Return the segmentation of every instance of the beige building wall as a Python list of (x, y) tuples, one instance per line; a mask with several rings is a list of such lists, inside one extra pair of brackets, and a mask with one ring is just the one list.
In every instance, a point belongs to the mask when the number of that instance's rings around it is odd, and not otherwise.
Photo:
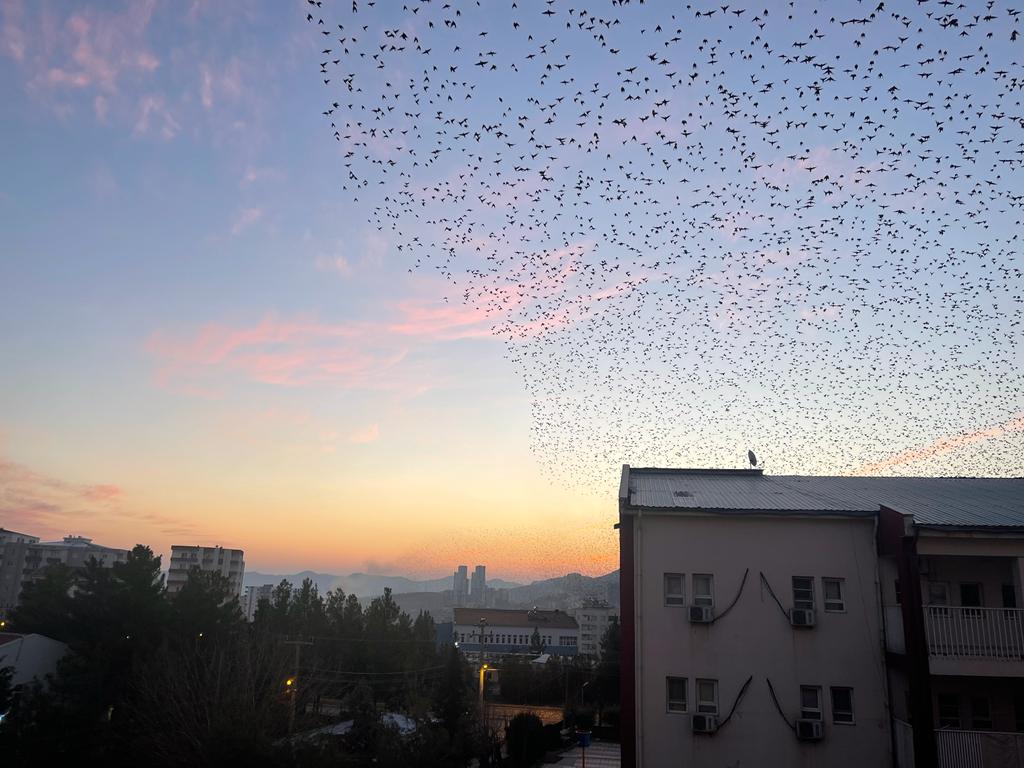
[[(639, 767), (652, 768), (684, 766), (798, 766), (829, 768), (891, 765), (891, 756), (873, 518), (703, 515), (674, 512), (654, 515), (645, 512), (636, 518), (637, 745)], [(735, 596), (749, 567), (745, 588), (732, 610), (710, 625), (689, 624), (686, 608), (665, 606), (663, 573), (686, 574), (686, 605), (693, 604), (693, 574), (713, 574), (715, 612), (720, 615)], [(770, 679), (789, 722), (800, 716), (800, 685), (822, 686), (823, 741), (813, 743), (799, 742), (772, 702), (766, 679)], [(695, 679), (717, 679), (719, 718), (725, 719), (747, 677), (754, 676), (732, 718), (713, 737), (691, 733), (691, 716), (696, 710)], [(811, 629), (793, 628), (759, 578), (762, 571), (785, 609), (792, 607), (792, 576), (813, 576), (818, 626)], [(853, 687), (855, 725), (833, 724), (829, 687)], [(823, 610), (822, 577), (844, 578), (845, 613), (829, 613)], [(687, 678), (687, 714), (669, 713), (666, 707), (666, 677)]]

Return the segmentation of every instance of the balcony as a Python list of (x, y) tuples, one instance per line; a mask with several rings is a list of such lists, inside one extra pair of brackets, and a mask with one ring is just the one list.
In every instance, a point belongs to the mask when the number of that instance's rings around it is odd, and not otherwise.
[(933, 674), (964, 674), (1024, 676), (1024, 610), (1019, 609), (924, 605), (926, 632), (931, 666)]

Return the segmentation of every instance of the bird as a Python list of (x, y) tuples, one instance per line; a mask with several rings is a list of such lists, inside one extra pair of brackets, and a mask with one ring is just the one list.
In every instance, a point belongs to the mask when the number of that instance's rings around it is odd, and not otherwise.
[(827, 4), (793, 0), (770, 8), (730, 5), (727, 10), (653, 1), (578, 8), (557, 0), (538, 8), (430, 0), (393, 6), (324, 1), (310, 22), (309, 74), (323, 80), (325, 140), (340, 145), (337, 163), (324, 166), (394, 259), (435, 286), (451, 342), (490, 335), (504, 346), (505, 363), (529, 403), (529, 446), (549, 480), (591, 492), (608, 487), (608, 468), (621, 462), (735, 462), (734, 444), (745, 433), (771, 440), (780, 470), (795, 473), (855, 474), (885, 472), (1015, 475), (1024, 474), (1024, 374), (1021, 370), (1024, 292), (1021, 250), (1024, 156), (1018, 11), (999, 0), (986, 0), (983, 15), (965, 6)]

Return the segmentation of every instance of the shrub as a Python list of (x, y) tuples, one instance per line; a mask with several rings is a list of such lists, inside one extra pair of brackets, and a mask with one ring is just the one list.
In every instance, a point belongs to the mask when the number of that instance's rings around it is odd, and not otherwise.
[(506, 736), (508, 753), (511, 765), (517, 768), (528, 768), (538, 763), (545, 753), (545, 736), (543, 724), (539, 717), (531, 713), (521, 713), (513, 717), (507, 728)]

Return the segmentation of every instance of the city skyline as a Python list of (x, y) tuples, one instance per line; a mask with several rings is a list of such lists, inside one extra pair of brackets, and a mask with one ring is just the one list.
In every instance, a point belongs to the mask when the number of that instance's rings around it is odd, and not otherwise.
[[(942, 244), (979, 255), (952, 269), (931, 260), (913, 281), (915, 265), (853, 253), (827, 202), (778, 213), (811, 188), (802, 175), (828, 173), (835, 197), (858, 207), (851, 191), (866, 175), (918, 231), (938, 238), (926, 209), (957, 210), (930, 185), (908, 193), (878, 161), (855, 162), (831, 143), (860, 134), (855, 119), (838, 138), (781, 133), (773, 170), (749, 170), (720, 114), (702, 135), (731, 161), (674, 178), (681, 212), (708, 189), (760, 183), (749, 203), (699, 231), (673, 273), (665, 263), (684, 249), (668, 241), (609, 244), (594, 237), (523, 239), (549, 268), (527, 280), (531, 262), (495, 240), (501, 216), (488, 213), (459, 233), (467, 250), (497, 248), (508, 269), (481, 269), (475, 260), (418, 268), (409, 241), (432, 242), (431, 226), (407, 214), (398, 233), (376, 220), (373, 205), (402, 186), (392, 176), (355, 202), (348, 175), (359, 137), (335, 141), (326, 115), (344, 73), (320, 76), (321, 46), (301, 4), (258, 3), (241, 10), (210, 3), (36, 3), (8, 0), (0, 5), (0, 81), (5, 93), (0, 210), (0, 350), (0, 525), (53, 540), (73, 532), (115, 548), (144, 543), (160, 554), (181, 541), (242, 548), (251, 570), (446, 575), (452, 562), (476, 561), (517, 582), (574, 572), (600, 576), (618, 567), (613, 497), (621, 465), (743, 467), (752, 448), (770, 473), (1021, 474), (1024, 421), (1013, 331), (1020, 309), (1005, 248), (1014, 238), (1014, 206), (991, 206), (991, 220), (966, 233), (952, 225)], [(617, 81), (629, 59), (650, 68), (648, 7), (625, 10), (621, 53), (565, 42), (573, 77)], [(493, 23), (488, 47), (504, 55), (526, 51), (506, 8), (499, 15), (460, 21), (469, 40)], [(957, 131), (931, 131), (932, 118), (903, 107), (906, 131), (934, 133), (921, 167), (946, 169)], [(810, 247), (767, 246), (776, 227), (794, 227), (798, 210), (829, 231)], [(607, 152), (627, 164), (649, 159), (609, 123), (625, 106), (613, 101), (601, 130)], [(427, 36), (396, 8), (361, 9), (373, 35), (396, 28)], [(515, 77), (507, 59), (495, 63), (509, 102), (527, 104), (537, 81)], [(854, 258), (874, 278), (870, 307), (857, 305), (858, 283), (839, 279)], [(386, 90), (370, 58), (346, 64), (375, 97)], [(366, 150), (365, 171), (408, 157), (382, 140)], [(745, 45), (724, 12), (705, 21), (708, 37)], [(866, 239), (939, 259), (922, 241), (857, 232)], [(462, 157), (416, 173), (415, 182), (458, 179)], [(574, 174), (600, 178), (601, 163), (554, 148)], [(830, 24), (829, 43), (853, 56), (856, 26)], [(911, 96), (928, 83), (893, 64), (893, 86)], [(483, 67), (459, 65), (478, 94), (492, 88)], [(986, 45), (995, 69), (1011, 54), (1004, 34)], [(489, 122), (491, 105), (480, 96), (467, 109), (467, 119)], [(781, 83), (791, 65), (774, 62), (757, 79)], [(596, 220), (615, 221), (622, 208), (602, 199)], [(735, 92), (751, 87), (746, 72), (721, 76)], [(678, 98), (672, 118), (700, 108), (695, 96)], [(655, 331), (686, 315), (686, 334)], [(973, 180), (951, 186), (974, 206)], [(976, 97), (995, 98), (1000, 81), (987, 81)], [(757, 98), (779, 107), (782, 85)], [(673, 344), (686, 349), (678, 359), (656, 357)], [(615, 176), (627, 188), (639, 177), (625, 170)], [(766, 184), (789, 190), (769, 202)], [(860, 86), (832, 85), (859, 100)], [(792, 27), (816, 27), (808, 11)], [(545, 197), (541, 219), (559, 209)], [(834, 256), (834, 271), (813, 259)], [(645, 122), (638, 138), (657, 135)]]

